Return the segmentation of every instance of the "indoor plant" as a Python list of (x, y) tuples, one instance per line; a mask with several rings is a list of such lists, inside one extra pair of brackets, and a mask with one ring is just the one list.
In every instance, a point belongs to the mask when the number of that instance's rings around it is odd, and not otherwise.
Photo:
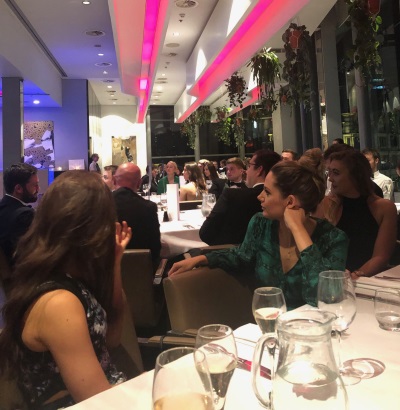
[[(282, 78), (288, 82), (288, 89), (282, 88), (279, 93), (281, 102), (288, 103), (290, 99), (290, 103), (302, 102), (306, 108), (310, 106), (310, 75), (311, 69), (310, 52), (311, 38), (305, 26), (299, 26), (292, 22), (282, 36), (284, 42), (285, 56), (285, 60), (283, 64)], [(298, 46), (293, 49), (292, 44)]]
[(246, 82), (242, 75), (241, 76), (238, 72), (234, 72), (230, 78), (225, 80), (226, 85), (228, 92), (230, 102), (230, 106), (237, 107), (243, 108), (243, 102), (247, 96), (247, 89)]
[(373, 13), (380, 9), (380, 4), (370, 4), (370, 0), (345, 0), (348, 6), (350, 21), (356, 30), (356, 35), (353, 47), (348, 52), (350, 58), (354, 60), (354, 68), (359, 69), (365, 82), (372, 78), (374, 74), (381, 64), (381, 58), (378, 51), (379, 43), (376, 38), (376, 34), (379, 29), (382, 20), (380, 16)]

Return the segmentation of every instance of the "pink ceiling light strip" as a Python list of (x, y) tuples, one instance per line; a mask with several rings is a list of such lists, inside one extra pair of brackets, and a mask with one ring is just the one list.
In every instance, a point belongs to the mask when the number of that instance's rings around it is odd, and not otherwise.
[(142, 66), (140, 82), (139, 108), (137, 118), (137, 123), (143, 123), (148, 108), (149, 96), (153, 86), (154, 69), (157, 57), (161, 47), (161, 37), (163, 25), (166, 17), (168, 6), (168, 0), (147, 0), (146, 6), (143, 41), (142, 50)]
[(213, 92), (223, 83), (224, 79), (229, 78), (234, 72), (247, 63), (251, 56), (264, 46), (268, 40), (302, 9), (309, 0), (259, 0), (259, 1), (235, 32), (227, 42), (221, 51), (189, 91), (190, 94), (198, 98), (176, 122), (182, 122), (204, 102), (212, 92)]

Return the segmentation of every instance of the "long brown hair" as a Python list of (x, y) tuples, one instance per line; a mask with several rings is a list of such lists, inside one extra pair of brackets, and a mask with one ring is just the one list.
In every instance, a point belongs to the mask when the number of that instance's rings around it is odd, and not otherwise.
[(189, 181), (194, 183), (197, 189), (201, 192), (202, 192), (206, 191), (206, 187), (202, 172), (198, 166), (197, 163), (193, 162), (187, 162), (189, 163), (185, 163), (186, 170), (188, 171), (189, 179)]
[(82, 281), (86, 285), (109, 315), (112, 316), (113, 272), (115, 257), (115, 227), (116, 215), (112, 194), (98, 174), (85, 171), (68, 171), (59, 176), (49, 188), (43, 197), (29, 230), (20, 240), (16, 252), (16, 262), (12, 285), (8, 300), (4, 306), (3, 311), (5, 326), (0, 336), (0, 356), (1, 370), (11, 369), (17, 364), (23, 316), (37, 294), (37, 288), (43, 283), (61, 278), (68, 273)]

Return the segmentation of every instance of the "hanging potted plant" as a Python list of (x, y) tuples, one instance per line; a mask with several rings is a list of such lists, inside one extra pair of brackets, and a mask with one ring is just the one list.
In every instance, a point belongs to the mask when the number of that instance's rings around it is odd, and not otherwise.
[(200, 126), (204, 125), (211, 122), (212, 113), (209, 107), (210, 106), (201, 106), (195, 111), (195, 115), (196, 123), (199, 127)]
[[(310, 52), (311, 38), (305, 26), (299, 26), (292, 22), (282, 36), (284, 42), (285, 56), (285, 60), (283, 64), (282, 77), (288, 84), (287, 88), (281, 87), (279, 94), (280, 101), (284, 103), (294, 103), (299, 102), (303, 103), (306, 108), (310, 108), (310, 79), (311, 67)], [(296, 49), (291, 46), (291, 37), (293, 43), (293, 32), (298, 40)]]
[(196, 118), (195, 113), (192, 113), (187, 119), (182, 122), (181, 129), (181, 133), (187, 137), (188, 139), (187, 145), (191, 148), (193, 149), (195, 148), (196, 128)]
[(282, 66), (276, 54), (268, 49), (264, 48), (253, 56), (247, 65), (251, 69), (253, 77), (259, 89), (259, 100), (266, 100), (270, 104), (272, 111), (277, 108), (277, 99), (275, 93), (275, 81), (280, 80), (280, 70)]
[(376, 35), (382, 22), (382, 18), (378, 15), (374, 14), (376, 10), (380, 10), (380, 5), (368, 0), (345, 0), (348, 6), (350, 21), (356, 30), (356, 36), (353, 47), (348, 52), (348, 57), (354, 61), (354, 68), (359, 69), (365, 83), (372, 78), (381, 65), (381, 58), (378, 50), (380, 43), (376, 40)]
[(298, 28), (292, 28), (294, 29), (290, 29), (289, 40), (290, 45), (293, 50), (298, 49), (299, 47), (300, 38), (304, 31)]
[(239, 73), (235, 72), (230, 78), (225, 80), (226, 85), (228, 92), (230, 102), (230, 106), (243, 108), (243, 102), (247, 96), (247, 88), (245, 79)]
[(214, 135), (222, 142), (226, 145), (231, 145), (232, 122), (232, 118), (228, 116), (229, 110), (226, 106), (220, 106), (215, 108), (215, 112), (218, 120)]
[(242, 117), (238, 115), (240, 113), (237, 113), (232, 123), (232, 128), (235, 144), (238, 147), (242, 145), (244, 143), (245, 129), (244, 121)]

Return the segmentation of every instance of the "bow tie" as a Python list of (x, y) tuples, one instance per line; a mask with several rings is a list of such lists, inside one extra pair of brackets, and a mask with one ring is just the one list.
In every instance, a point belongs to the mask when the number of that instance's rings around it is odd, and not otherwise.
[(232, 182), (228, 182), (228, 186), (231, 188), (241, 188), (242, 184), (240, 183)]

